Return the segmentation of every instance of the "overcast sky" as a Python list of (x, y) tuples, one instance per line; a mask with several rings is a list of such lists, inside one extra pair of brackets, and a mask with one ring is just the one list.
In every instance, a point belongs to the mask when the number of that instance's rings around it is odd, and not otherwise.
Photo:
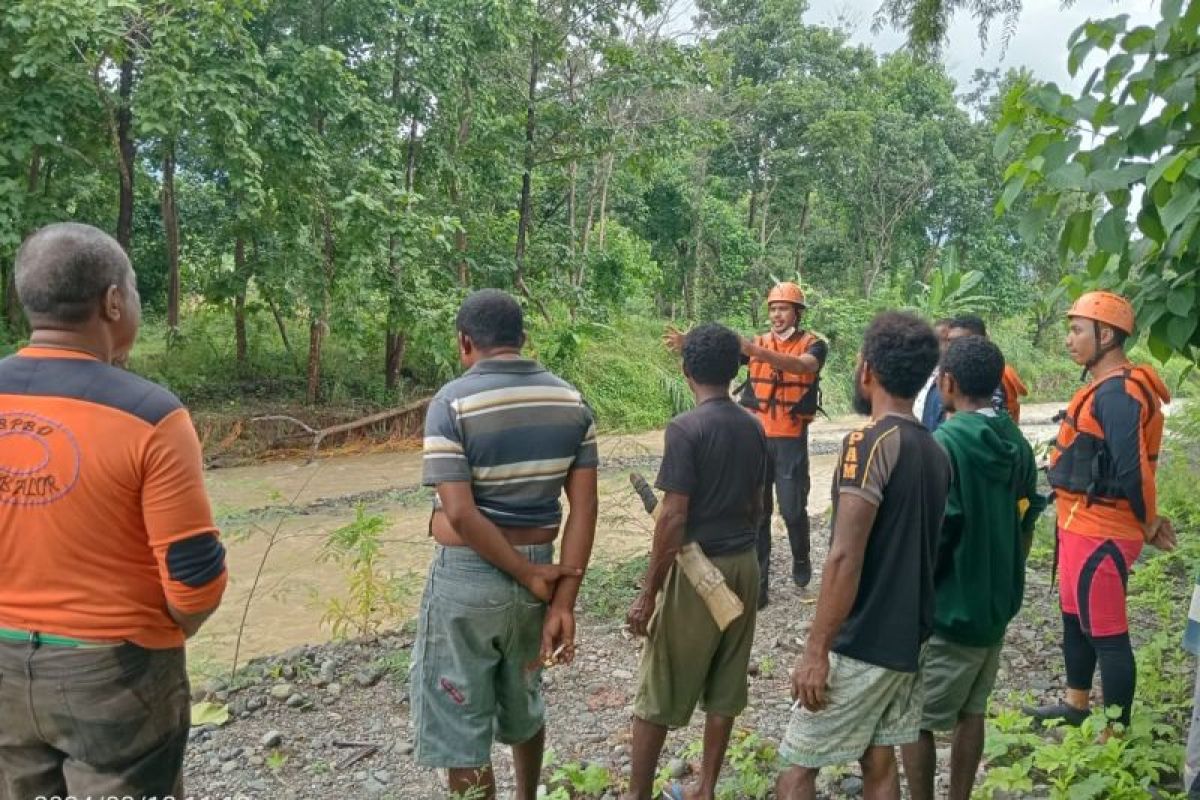
[[(976, 23), (967, 13), (960, 12), (954, 16), (949, 42), (944, 50), (943, 58), (951, 75), (957, 80), (960, 92), (965, 90), (975, 69), (1009, 68), (1027, 65), (1038, 78), (1057, 82), (1062, 87), (1079, 88), (1087, 77), (1087, 71), (1081, 70), (1078, 80), (1072, 81), (1066, 71), (1066, 41), (1072, 31), (1088, 18), (1106, 18), (1122, 13), (1130, 14), (1130, 27), (1140, 24), (1155, 24), (1159, 18), (1157, 6), (1148, 0), (1077, 0), (1069, 8), (1062, 8), (1059, 0), (1025, 0), (1017, 28), (1006, 53), (1001, 53), (1002, 20), (994, 23), (987, 48), (981, 52)], [(879, 0), (810, 0), (810, 9), (804, 18), (808, 23), (835, 26), (840, 16), (849, 21), (855, 42), (868, 44), (879, 52), (890, 52), (903, 44), (904, 34), (887, 28), (876, 34), (871, 31), (873, 14), (880, 4)]]

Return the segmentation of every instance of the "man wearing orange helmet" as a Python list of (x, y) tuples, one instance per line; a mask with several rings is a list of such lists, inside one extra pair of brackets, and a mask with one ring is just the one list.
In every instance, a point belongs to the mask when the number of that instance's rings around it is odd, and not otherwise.
[(1123, 349), (1136, 324), (1130, 302), (1109, 291), (1083, 294), (1068, 312), (1067, 352), (1093, 379), (1073, 397), (1050, 455), (1048, 477), (1055, 494), (1058, 522), (1058, 566), (1060, 574), (1060, 600), (1064, 629), (1063, 648), (1068, 684), (1065, 702), (1025, 710), (1038, 721), (1059, 719), (1076, 726), (1087, 718), (1094, 671), (1099, 666), (1105, 705), (1121, 708), (1120, 722), (1128, 726), (1136, 681), (1135, 661), (1129, 637), (1125, 591), (1129, 569), (1146, 543), (1164, 550), (1173, 549), (1176, 539), (1170, 521), (1157, 515), (1155, 475), (1163, 428), (1162, 404), (1170, 400), (1169, 392), (1152, 367), (1132, 364)]
[(819, 407), (819, 375), (828, 354), (827, 343), (812, 333), (801, 329), (800, 325), (806, 305), (803, 291), (795, 283), (785, 282), (774, 286), (767, 299), (771, 331), (743, 343), (743, 354), (749, 364), (749, 379), (741, 398), (741, 403), (753, 411), (763, 425), (767, 438), (769, 458), (768, 475), (764, 491), (763, 514), (758, 536), (758, 551), (760, 567), (759, 607), (766, 605), (768, 592), (768, 569), (771, 549), (772, 483), (787, 530), (792, 557), (792, 578), (796, 586), (805, 587), (811, 581), (810, 538), (807, 504), (810, 487), (808, 443), (808, 428)]

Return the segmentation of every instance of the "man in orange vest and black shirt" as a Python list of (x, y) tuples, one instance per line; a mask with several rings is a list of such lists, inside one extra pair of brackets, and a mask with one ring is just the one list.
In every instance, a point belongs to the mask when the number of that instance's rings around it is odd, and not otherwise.
[(819, 374), (825, 363), (828, 351), (827, 343), (812, 333), (801, 329), (800, 324), (806, 307), (804, 294), (798, 285), (784, 281), (770, 291), (767, 300), (771, 330), (751, 340), (743, 340), (743, 354), (749, 362), (749, 380), (740, 401), (753, 411), (763, 425), (768, 445), (768, 471), (764, 494), (764, 505), (757, 543), (760, 568), (759, 607), (765, 606), (768, 598), (768, 572), (771, 549), (772, 483), (788, 533), (792, 557), (792, 578), (796, 586), (805, 587), (811, 581), (810, 538), (807, 504), (810, 487), (808, 442), (808, 428), (819, 407)]
[(1099, 665), (1105, 705), (1121, 708), (1120, 722), (1128, 726), (1136, 682), (1135, 662), (1128, 631), (1126, 588), (1128, 573), (1146, 542), (1165, 551), (1174, 548), (1175, 535), (1170, 522), (1157, 514), (1155, 476), (1163, 429), (1162, 403), (1170, 401), (1169, 392), (1152, 367), (1132, 365), (1123, 349), (1136, 324), (1130, 302), (1110, 292), (1093, 292), (1082, 295), (1068, 312), (1070, 326), (1066, 344), (1069, 355), (1091, 375), (1092, 381), (1076, 393), (1068, 408), (1049, 459), (1048, 475), (1057, 507), (1060, 600), (1064, 629), (1063, 649), (1068, 687), (1064, 703), (1025, 710), (1037, 720), (1060, 719), (1077, 726), (1087, 717), (1094, 672)]
[(94, 227), (63, 222), (36, 231), (20, 248), (15, 263), (15, 287), (32, 329), (29, 346), (0, 362), (0, 677), (0, 800), (24, 800), (37, 797), (182, 797), (182, 765), (189, 732), (190, 702), (184, 643), (217, 607), (226, 583), (225, 561), (203, 482), (200, 444), (186, 409), (169, 391), (112, 365), (127, 358), (140, 324), (140, 302), (131, 263), (115, 240)]

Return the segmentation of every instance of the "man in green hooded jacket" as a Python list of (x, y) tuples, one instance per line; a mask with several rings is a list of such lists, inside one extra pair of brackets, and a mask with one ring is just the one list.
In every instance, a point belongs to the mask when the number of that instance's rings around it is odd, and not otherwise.
[(936, 768), (935, 732), (953, 731), (949, 800), (969, 799), (983, 749), (986, 704), (995, 683), (1006, 626), (1022, 606), (1024, 571), (1036, 520), (1047, 504), (1037, 490), (1036, 466), (1032, 449), (1008, 414), (994, 409), (990, 398), (1004, 371), (1004, 360), (999, 348), (982, 336), (968, 336), (952, 341), (942, 357), (938, 387), (947, 409), (954, 413), (934, 434), (949, 454), (953, 467), (953, 479), (937, 548), (934, 573), (935, 595), (934, 634), (923, 650), (921, 668), (925, 697), (919, 740), (903, 748), (904, 765), (912, 800), (933, 800)]

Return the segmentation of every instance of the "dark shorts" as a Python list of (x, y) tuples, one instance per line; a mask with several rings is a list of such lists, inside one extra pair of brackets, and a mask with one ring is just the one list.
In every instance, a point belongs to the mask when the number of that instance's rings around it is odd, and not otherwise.
[(131, 644), (98, 648), (73, 648), (0, 641), (0, 800), (31, 800), (38, 797), (182, 797), (182, 766), (190, 723), (190, 694), (183, 648), (150, 651)]
[(1065, 613), (1078, 616), (1083, 631), (1093, 637), (1104, 637), (1125, 634), (1129, 630), (1126, 603), (1126, 588), (1129, 570), (1142, 551), (1143, 542), (1138, 540), (1100, 538), (1077, 535), (1059, 527), (1058, 535), (1061, 610)]

